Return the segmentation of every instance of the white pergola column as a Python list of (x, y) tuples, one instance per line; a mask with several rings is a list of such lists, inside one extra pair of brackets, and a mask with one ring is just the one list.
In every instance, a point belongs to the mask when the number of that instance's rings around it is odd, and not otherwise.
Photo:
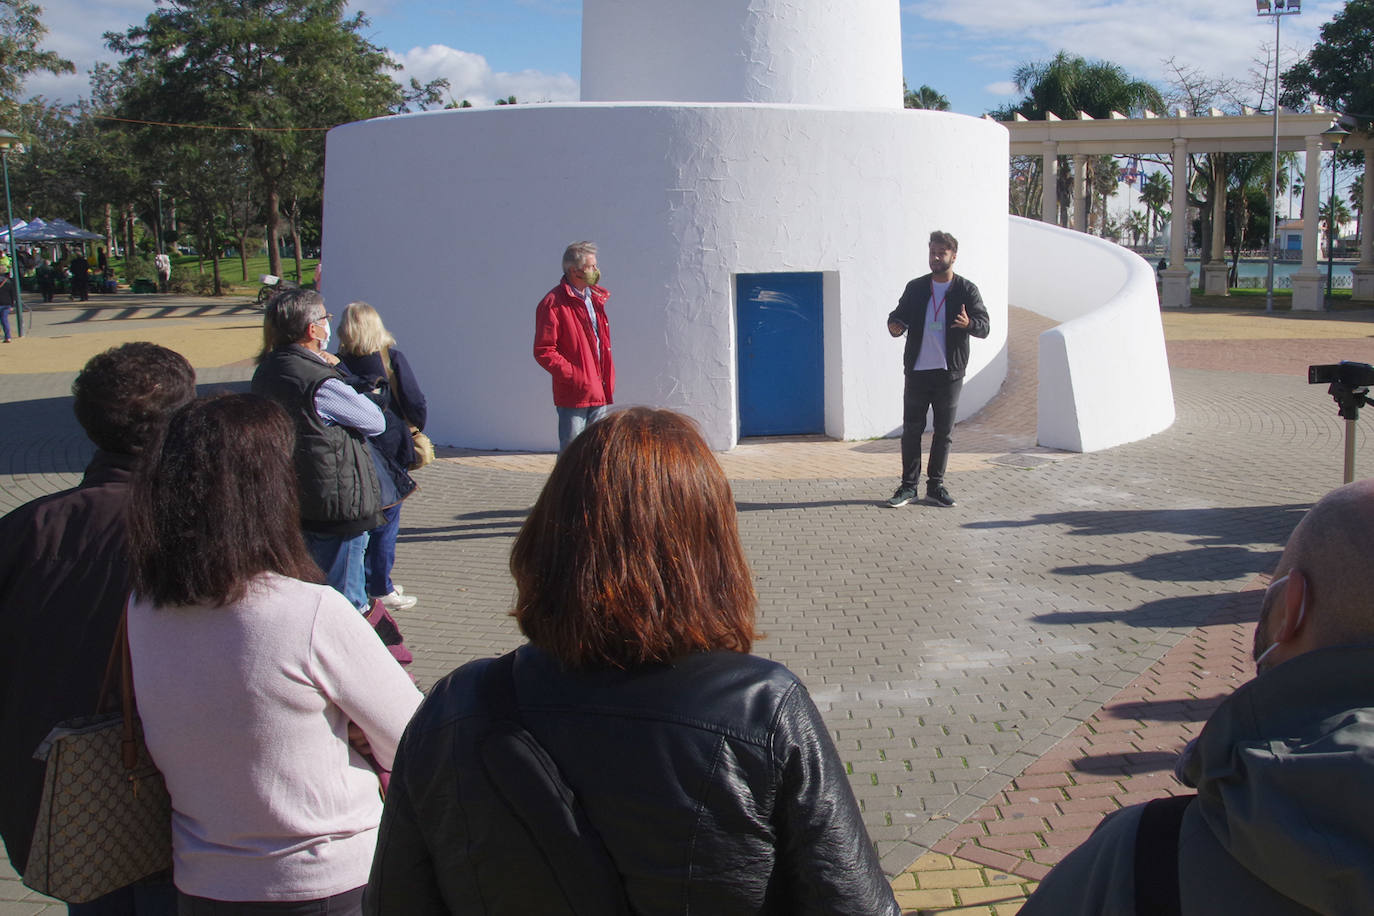
[(1058, 201), (1057, 194), (1058, 172), (1058, 145), (1056, 141), (1049, 140), (1042, 143), (1042, 221), (1054, 225), (1058, 225)]
[(1213, 154), (1212, 196), (1213, 200), (1211, 243), (1211, 258), (1202, 268), (1204, 292), (1208, 295), (1229, 296), (1229, 290), (1227, 265), (1225, 259), (1226, 172), (1224, 168), (1217, 167), (1217, 154)]
[(1169, 308), (1185, 308), (1191, 306), (1191, 289), (1190, 274), (1185, 263), (1187, 232), (1187, 139), (1174, 137), (1172, 155), (1172, 210), (1170, 224), (1170, 255), (1168, 268), (1161, 272), (1162, 282), (1161, 306)]
[(1374, 142), (1366, 142), (1364, 146), (1365, 158), (1360, 225), (1360, 261), (1352, 270), (1352, 300), (1374, 300)]
[(1292, 309), (1297, 310), (1321, 310), (1324, 306), (1324, 276), (1317, 268), (1319, 237), (1318, 231), (1320, 195), (1320, 167), (1321, 135), (1308, 135), (1305, 142), (1305, 162), (1303, 216), (1302, 267), (1291, 275), (1292, 293)]
[(1073, 198), (1073, 216), (1074, 226), (1078, 231), (1086, 233), (1088, 228), (1088, 211), (1087, 202), (1088, 186), (1086, 172), (1087, 157), (1083, 154), (1075, 154), (1072, 158)]

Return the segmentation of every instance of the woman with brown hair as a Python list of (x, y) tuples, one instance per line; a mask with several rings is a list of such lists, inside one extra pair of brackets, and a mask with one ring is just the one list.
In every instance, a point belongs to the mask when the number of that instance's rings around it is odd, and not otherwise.
[(193, 401), (173, 414), (161, 444), (147, 453), (133, 483), (130, 506), (130, 547), (135, 595), (128, 608), (128, 630), (137, 703), (150, 753), (166, 780), (172, 803), (173, 876), (181, 916), (239, 916), (359, 913), (381, 812), (378, 779), (363, 753), (387, 766), (420, 695), (363, 618), (343, 596), (326, 585), (302, 538), (293, 461), (294, 425), (276, 403), (246, 393)]
[(895, 914), (899, 911), (868, 839), (842, 763), (805, 688), (783, 666), (753, 655), (755, 595), (738, 535), (731, 488), (692, 422), (670, 411), (634, 407), (591, 424), (560, 458), (514, 544), (510, 565), (518, 589), (514, 614), (529, 643), (503, 658), (468, 663), (435, 686), (410, 725), (398, 753), (364, 909), (370, 914), (678, 913)]

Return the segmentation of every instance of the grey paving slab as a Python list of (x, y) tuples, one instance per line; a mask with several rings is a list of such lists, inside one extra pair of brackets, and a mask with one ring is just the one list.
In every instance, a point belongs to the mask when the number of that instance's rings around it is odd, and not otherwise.
[[(882, 509), (892, 479), (735, 480), (741, 533), (752, 563), (759, 597), (760, 653), (786, 663), (806, 681), (834, 734), (888, 871), (898, 872), (1004, 786), (1007, 780), (1203, 621), (1250, 577), (1271, 567), (1285, 538), (1308, 505), (1340, 481), (1342, 427), (1324, 393), (1288, 377), (1178, 369), (1174, 374), (1178, 420), (1172, 429), (1147, 441), (1025, 469), (995, 465), (950, 477), (959, 507)], [(469, 659), (509, 650), (521, 641), (508, 612), (514, 592), (505, 564), (512, 539), (544, 480), (542, 475), (440, 461), (416, 474), (422, 489), (404, 508), (395, 576), (421, 603), (398, 616), (416, 653), (415, 673), (424, 686)], [(70, 416), (65, 376), (0, 379), (0, 510), (75, 482), (89, 450)], [(202, 379), (211, 385), (241, 384), (246, 370), (221, 370)]]

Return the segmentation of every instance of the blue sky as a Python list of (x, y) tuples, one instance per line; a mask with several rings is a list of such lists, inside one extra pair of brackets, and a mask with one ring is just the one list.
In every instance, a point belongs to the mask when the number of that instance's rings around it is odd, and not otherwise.
[[(1245, 80), (1273, 42), (1272, 20), (1257, 18), (1253, 0), (1058, 0), (1054, 3), (1009, 0), (907, 0), (901, 4), (905, 77), (912, 88), (927, 83), (948, 96), (955, 111), (976, 115), (1015, 99), (1010, 77), (1018, 63), (1046, 59), (1059, 50), (1117, 62), (1134, 75), (1163, 85), (1168, 57), (1214, 76)], [(580, 68), (581, 0), (362, 0), (353, 5), (369, 17), (369, 39), (392, 52), (410, 74), (426, 79), (442, 76), (451, 80), (453, 97), (484, 105), (514, 93), (521, 101), (576, 101)], [(45, 46), (75, 61), (79, 73), (68, 77), (39, 76), (30, 80), (28, 91), (69, 101), (86, 92), (86, 73), (96, 60), (113, 60), (100, 38), (104, 31), (121, 31), (142, 20), (155, 7), (147, 0), (40, 0), (50, 32)], [(1308, 0), (1301, 15), (1285, 17), (1282, 26), (1283, 67), (1289, 66), (1315, 41), (1319, 27), (1345, 5), (1341, 0)]]

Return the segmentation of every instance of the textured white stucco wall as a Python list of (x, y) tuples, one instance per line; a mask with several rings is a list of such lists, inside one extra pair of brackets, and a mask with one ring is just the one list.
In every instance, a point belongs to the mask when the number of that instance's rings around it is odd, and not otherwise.
[(902, 108), (900, 7), (896, 0), (583, 0), (581, 99), (587, 101), (743, 102)]
[(826, 434), (847, 440), (889, 435), (901, 429), (901, 340), (888, 337), (884, 321), (907, 280), (926, 272), (926, 239), (932, 229), (943, 228), (961, 239), (957, 270), (979, 284), (992, 316), (993, 335), (974, 344), (960, 414), (967, 417), (995, 393), (1005, 374), (1008, 133), (997, 123), (946, 113), (767, 105), (571, 104), (430, 112), (345, 125), (329, 133), (324, 216), (325, 295), (336, 313), (351, 298), (375, 304), (420, 374), (430, 400), (430, 435), (441, 444), (504, 449), (555, 449), (556, 433), (549, 378), (531, 357), (536, 302), (559, 280), (561, 252), (570, 241), (597, 241), (618, 367), (617, 405), (645, 404), (678, 409), (697, 419), (713, 448), (731, 448), (737, 439), (734, 277), (741, 272), (824, 271)]
[(1010, 216), (1010, 286), (1015, 304), (1064, 323), (1043, 333), (1039, 342), (1037, 439), (1040, 445), (1080, 452), (1094, 451), (1142, 439), (1168, 428), (1176, 417), (1153, 268), (1136, 254), (1105, 240), (1036, 221)]

